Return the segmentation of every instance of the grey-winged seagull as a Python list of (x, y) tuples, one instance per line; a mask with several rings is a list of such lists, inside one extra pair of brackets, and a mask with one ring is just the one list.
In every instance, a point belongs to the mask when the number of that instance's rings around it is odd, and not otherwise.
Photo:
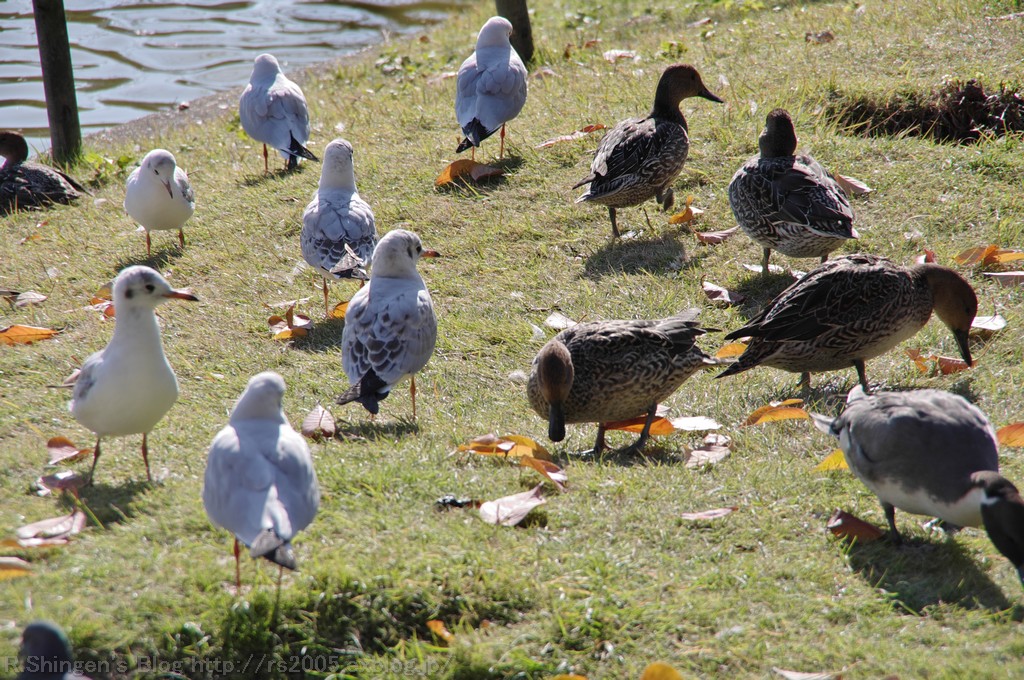
[(277, 150), (286, 161), (287, 170), (297, 167), (299, 157), (317, 161), (317, 157), (304, 146), (309, 139), (310, 131), (309, 115), (305, 98), (300, 87), (284, 75), (276, 58), (269, 54), (260, 54), (255, 60), (249, 83), (239, 100), (240, 121), (245, 132), (254, 139), (263, 143), (263, 153), (265, 164), (265, 172), (269, 172), (267, 145)]
[(372, 415), (379, 412), (379, 401), (386, 398), (393, 386), (407, 376), (412, 378), (410, 389), (414, 419), (416, 415), (414, 374), (424, 367), (433, 353), (437, 334), (437, 325), (430, 295), (416, 268), (419, 257), (438, 257), (437, 251), (424, 249), (418, 234), (397, 228), (383, 236), (374, 251), (369, 283), (354, 295), (347, 309), (342, 339), (342, 361), (352, 387), (336, 398), (339, 405), (358, 400)]
[(197, 297), (185, 290), (175, 290), (156, 270), (143, 266), (132, 266), (121, 271), (113, 282), (113, 297), (116, 316), (113, 336), (105, 348), (89, 356), (83, 364), (73, 386), (73, 397), (69, 407), (77, 421), (97, 435), (90, 475), (90, 484), (101, 452), (100, 444), (103, 437), (142, 434), (141, 452), (146, 467), (147, 479), (152, 481), (148, 457), (148, 434), (174, 404), (178, 396), (178, 381), (163, 351), (159, 327), (154, 310), (160, 304), (169, 299), (197, 301)]
[(325, 313), (330, 316), (327, 280), (346, 278), (366, 280), (367, 276), (364, 265), (370, 261), (377, 239), (374, 216), (370, 206), (359, 196), (355, 182), (352, 145), (348, 141), (338, 138), (328, 144), (325, 150), (319, 186), (303, 215), (303, 224), (301, 232), (301, 250), (304, 258), (323, 278)]
[(193, 215), (195, 207), (195, 197), (185, 171), (178, 167), (172, 153), (163, 149), (155, 149), (146, 154), (141, 163), (128, 177), (124, 202), (124, 210), (146, 230), (147, 256), (151, 255), (150, 230), (178, 230), (180, 248), (184, 248), (183, 224)]
[(233, 408), (228, 424), (215, 437), (209, 450), (202, 494), (205, 509), (212, 523), (231, 532), (235, 535), (236, 585), (240, 588), (239, 541), (248, 546), (253, 557), (261, 557), (294, 571), (296, 563), (291, 541), (298, 532), (310, 524), (319, 509), (320, 493), (311, 455), (305, 440), (291, 427), (283, 411), (284, 380), (278, 373), (267, 371), (253, 376)]

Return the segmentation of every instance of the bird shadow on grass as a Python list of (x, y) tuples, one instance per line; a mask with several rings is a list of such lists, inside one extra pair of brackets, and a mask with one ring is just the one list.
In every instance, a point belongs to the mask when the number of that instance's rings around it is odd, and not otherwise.
[[(292, 346), (295, 350), (309, 352), (323, 352), (340, 346), (342, 341), (342, 334), (345, 320), (337, 318), (322, 318), (314, 322), (313, 330), (308, 335), (301, 337), (297, 337), (292, 340)], [(343, 373), (339, 362), (335, 368), (339, 376)]]
[(894, 608), (907, 614), (922, 615), (927, 607), (947, 603), (953, 603), (966, 609), (983, 609), (993, 612), (1004, 612), (1013, 607), (1009, 615), (1016, 621), (1024, 620), (1024, 606), (1011, 604), (1002, 591), (975, 563), (974, 556), (955, 540), (950, 539), (934, 541), (905, 537), (903, 545), (896, 547), (886, 540), (854, 545), (848, 548), (849, 563), (855, 572), (874, 588), (882, 589)]
[[(137, 514), (135, 499), (146, 493), (156, 486), (151, 482), (133, 480), (123, 484), (113, 485), (100, 482), (83, 488), (80, 492), (82, 502), (93, 512), (98, 520), (105, 526), (127, 522)], [(63, 501), (71, 508), (74, 504), (70, 497), (65, 497)]]
[(638, 453), (629, 448), (636, 440), (635, 433), (626, 433), (630, 438), (620, 441), (613, 432), (605, 435), (610, 438), (607, 449), (595, 456), (592, 449), (581, 451), (560, 451), (556, 462), (564, 467), (569, 464), (597, 463), (613, 465), (619, 467), (635, 467), (686, 464), (687, 455), (680, 449), (662, 446), (656, 441), (650, 439), (643, 451)]
[(644, 272), (658, 274), (675, 272), (683, 268), (696, 267), (703, 253), (687, 258), (686, 248), (675, 234), (663, 234), (651, 239), (613, 239), (588, 257), (584, 266), (584, 277), (593, 280), (598, 280), (607, 275), (635, 274)]
[(165, 245), (154, 252), (145, 258), (137, 257), (130, 257), (119, 260), (116, 266), (117, 272), (132, 265), (143, 265), (159, 271), (166, 267), (173, 260), (181, 256), (182, 252), (176, 243), (177, 233), (169, 230), (168, 234), (174, 234), (175, 245)]
[(783, 291), (795, 282), (795, 278), (788, 273), (770, 273), (766, 276), (759, 273), (755, 273), (741, 280), (734, 288), (735, 292), (742, 294), (746, 299), (737, 309), (744, 318), (749, 319), (757, 314)]
[(359, 438), (373, 441), (384, 438), (395, 438), (418, 434), (421, 428), (417, 422), (407, 418), (399, 418), (384, 422), (364, 421), (354, 422), (338, 421), (336, 438), (343, 440), (349, 437)]
[(302, 172), (304, 164), (300, 164), (295, 170), (289, 170), (282, 167), (275, 170), (271, 170), (269, 173), (249, 174), (243, 175), (239, 182), (243, 187), (253, 187), (261, 185), (269, 181), (276, 180), (280, 180), (294, 173)]

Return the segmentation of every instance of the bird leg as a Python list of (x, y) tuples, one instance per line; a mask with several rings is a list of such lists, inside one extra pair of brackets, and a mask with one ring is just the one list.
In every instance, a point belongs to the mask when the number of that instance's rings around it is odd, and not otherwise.
[(475, 161), (475, 146), (471, 146), (471, 160), (474, 161)]
[(858, 374), (859, 381), (866, 394), (870, 394), (870, 391), (865, 371), (865, 365), (863, 360), (859, 359), (855, 359), (853, 362)]
[(771, 250), (770, 248), (763, 248), (762, 271), (762, 276), (766, 278), (769, 274), (769, 261)]
[(642, 210), (644, 213), (647, 224), (650, 229), (653, 229), (653, 225), (651, 223), (649, 218), (649, 214), (647, 212), (645, 207), (642, 207)]
[(240, 546), (237, 537), (235, 537), (233, 551), (236, 564), (236, 594), (240, 593), (241, 586), (240, 571)]
[(802, 392), (806, 395), (809, 393), (811, 388), (810, 383), (810, 372), (803, 372), (799, 381), (798, 386)]
[(148, 458), (147, 433), (143, 433), (141, 452), (145, 464), (147, 475), (147, 479), (151, 484), (152, 480)]
[(185, 241), (182, 229), (179, 229), (179, 240), (180, 250), (184, 250), (185, 245)]
[(265, 174), (269, 174), (268, 156), (268, 152), (266, 144), (264, 142), (263, 147), (263, 154), (265, 165)]
[(604, 423), (599, 423), (597, 435), (592, 452), (594, 456), (598, 455), (606, 448), (605, 435), (605, 427)]
[(890, 529), (889, 534), (889, 538), (892, 543), (897, 546), (902, 545), (902, 537), (897, 530), (895, 522), (895, 508), (892, 504), (882, 501), (882, 506)]
[(616, 208), (612, 207), (608, 207), (612, 227), (613, 237), (615, 238), (619, 238), (620, 234), (617, 227), (616, 212)]
[(151, 239), (149, 231), (145, 230), (146, 237), (147, 253), (147, 258), (151, 257)]
[(328, 286), (326, 279), (322, 279), (323, 290), (323, 294), (325, 307), (325, 315), (327, 318), (331, 318), (331, 313), (329, 305), (329, 301)]
[(632, 445), (623, 450), (623, 453), (638, 453), (642, 452), (649, 438), (649, 432), (653, 422), (657, 415), (657, 403), (650, 405), (647, 415), (644, 426), (641, 432), (639, 439)]
[(412, 402), (412, 407), (413, 419), (416, 420), (416, 403), (415, 396), (416, 394), (415, 377), (413, 374), (411, 377), (410, 393)]
[(499, 160), (503, 160), (504, 148), (504, 143), (506, 131), (505, 130), (505, 124), (503, 123), (501, 127), (500, 134), (500, 147)]
[(101, 449), (100, 444), (102, 438), (98, 437), (96, 443), (94, 450), (94, 456), (92, 465), (90, 469), (90, 472), (88, 484), (90, 487), (93, 483), (94, 479), (94, 473), (96, 465), (101, 453)]
[(825, 263), (828, 259), (828, 254), (826, 254), (822, 256), (820, 260), (820, 263)]

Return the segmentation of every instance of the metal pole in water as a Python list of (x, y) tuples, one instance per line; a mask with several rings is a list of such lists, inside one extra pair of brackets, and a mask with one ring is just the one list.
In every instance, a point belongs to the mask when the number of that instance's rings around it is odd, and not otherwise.
[(68, 34), (63, 0), (33, 0), (34, 18), (36, 26), (52, 146), (51, 155), (56, 162), (65, 165), (75, 160), (81, 149), (81, 133)]
[(495, 0), (497, 14), (509, 20), (513, 27), (513, 33), (511, 37), (512, 45), (524, 63), (528, 63), (533, 59), (534, 47), (532, 36), (532, 30), (527, 7), (527, 0)]

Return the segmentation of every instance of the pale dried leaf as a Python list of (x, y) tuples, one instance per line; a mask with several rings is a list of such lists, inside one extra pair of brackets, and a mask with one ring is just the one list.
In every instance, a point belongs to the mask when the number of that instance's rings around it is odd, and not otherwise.
[(994, 280), (1004, 287), (1014, 287), (1024, 285), (1024, 271), (1011, 271), (1009, 272), (1000, 272), (996, 273), (988, 272), (982, 274)]
[(305, 436), (315, 440), (323, 438), (329, 439), (335, 436), (336, 426), (333, 415), (328, 411), (318, 402), (305, 418), (301, 426), (301, 433)]
[(544, 321), (544, 325), (555, 330), (563, 330), (574, 326), (578, 323), (557, 311), (553, 311)]
[(690, 417), (679, 417), (671, 419), (670, 422), (676, 430), (685, 431), (702, 431), (719, 429), (721, 426), (718, 422), (711, 418), (703, 416), (694, 416)]
[(848, 195), (858, 195), (870, 193), (872, 190), (867, 184), (858, 179), (836, 173), (834, 177), (836, 181)]
[(32, 570), (31, 564), (21, 558), (13, 557), (0, 556), (0, 580), (4, 580), (30, 574)]
[(20, 539), (45, 538), (67, 537), (78, 533), (86, 526), (86, 513), (76, 509), (72, 514), (38, 521), (21, 527), (16, 530), (16, 536)]
[(27, 291), (17, 295), (14, 301), (14, 306), (20, 308), (26, 307), (32, 305), (36, 305), (40, 304), (46, 300), (48, 296), (42, 294), (34, 291)]
[(62, 462), (69, 463), (77, 461), (85, 457), (93, 452), (93, 448), (80, 449), (72, 442), (68, 439), (62, 436), (58, 436), (52, 438), (47, 441), (47, 449), (49, 453), (48, 465), (54, 465)]
[(840, 680), (842, 676), (838, 674), (825, 672), (804, 672), (792, 671), (779, 668), (773, 666), (772, 671), (786, 680)]
[[(783, 274), (787, 271), (782, 267), (775, 264), (769, 264), (769, 274)], [(743, 268), (756, 273), (762, 273), (763, 269), (761, 265), (743, 264)]]
[(606, 126), (599, 124), (588, 125), (572, 133), (555, 137), (547, 140), (536, 146), (537, 149), (547, 148), (555, 145), (561, 142), (571, 141), (585, 136), (595, 131), (605, 129)]
[(520, 459), (520, 464), (525, 467), (529, 467), (535, 470), (551, 481), (560, 491), (566, 491), (568, 481), (566, 472), (561, 468), (552, 462), (529, 456), (522, 456)]
[(78, 473), (70, 470), (63, 470), (52, 474), (39, 477), (36, 481), (37, 485), (42, 487), (51, 491), (77, 490), (86, 483), (87, 479)]
[(971, 333), (986, 338), (990, 337), (996, 333), (1003, 330), (1007, 324), (1006, 319), (1000, 315), (994, 315), (992, 316), (978, 316), (971, 322)]
[(738, 510), (738, 506), (725, 507), (696, 512), (685, 512), (680, 515), (681, 519), (693, 521), (700, 520), (710, 520), (724, 517)]
[(625, 60), (627, 59), (636, 62), (640, 61), (640, 59), (636, 52), (631, 50), (608, 50), (603, 53), (603, 58), (610, 63), (615, 63), (621, 60)]
[(703, 291), (710, 301), (721, 307), (726, 307), (741, 303), (746, 299), (744, 295), (740, 293), (732, 291), (707, 281), (703, 281), (701, 285)]
[(523, 520), (533, 508), (545, 503), (546, 499), (542, 496), (543, 482), (531, 490), (482, 503), (479, 510), (481, 518), (487, 523), (504, 526), (514, 526)]
[(738, 225), (729, 229), (712, 232), (695, 232), (695, 237), (702, 243), (711, 245), (720, 244), (738, 232), (739, 227)]

